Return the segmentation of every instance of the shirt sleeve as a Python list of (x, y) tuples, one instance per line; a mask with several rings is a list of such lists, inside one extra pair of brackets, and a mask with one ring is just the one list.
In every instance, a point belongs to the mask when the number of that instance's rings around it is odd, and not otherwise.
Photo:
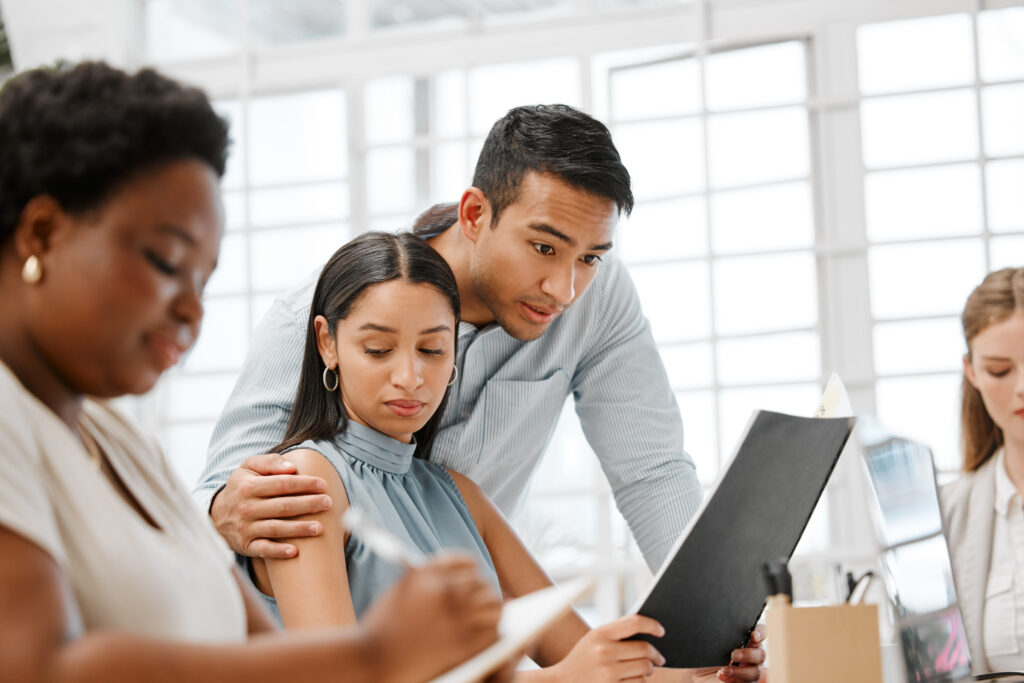
[(248, 457), (267, 452), (284, 437), (300, 376), (305, 336), (314, 282), (310, 282), (287, 298), (277, 300), (254, 331), (249, 350), (234, 388), (214, 429), (207, 456), (207, 462), (192, 495), (203, 511), (208, 512), (214, 496), (225, 484), (231, 473)]
[(5, 389), (2, 393), (7, 395), (0, 399), (0, 524), (39, 546), (62, 565), (67, 563), (47, 485), (47, 478), (41, 443), (38, 438), (39, 427), (18, 402), (15, 394)]
[(616, 504), (624, 516), (649, 567), (655, 572), (700, 504), (703, 495), (693, 462), (683, 447), (683, 425), (677, 403), (635, 288), (623, 264), (613, 257), (608, 259), (606, 277), (599, 283), (590, 335), (593, 342), (578, 366), (572, 384), (577, 414), (588, 442), (597, 455), (615, 496)]

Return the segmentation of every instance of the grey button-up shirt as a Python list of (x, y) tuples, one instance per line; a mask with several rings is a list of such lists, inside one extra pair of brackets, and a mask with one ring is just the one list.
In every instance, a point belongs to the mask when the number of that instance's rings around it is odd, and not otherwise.
[[(692, 460), (683, 449), (683, 429), (679, 410), (633, 284), (623, 263), (608, 253), (586, 292), (535, 341), (519, 341), (494, 324), (479, 328), (464, 322), (458, 326), (457, 377), (430, 458), (473, 479), (507, 515), (523, 502), (530, 478), (549, 442), (567, 396), (572, 393), (585, 436), (598, 457), (622, 511), (651, 570), (657, 569), (701, 501), (702, 492)], [(298, 381), (314, 280), (276, 301), (257, 328), (240, 376), (213, 433), (207, 463), (194, 494), (204, 511), (230, 474), (247, 457), (267, 451), (283, 438)]]

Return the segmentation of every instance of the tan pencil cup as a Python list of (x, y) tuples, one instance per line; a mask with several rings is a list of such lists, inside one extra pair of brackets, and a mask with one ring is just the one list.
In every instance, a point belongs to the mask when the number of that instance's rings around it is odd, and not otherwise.
[(877, 605), (847, 605), (816, 607), (792, 607), (787, 596), (777, 595), (769, 598), (766, 614), (770, 676), (771, 683), (882, 683), (882, 670)]

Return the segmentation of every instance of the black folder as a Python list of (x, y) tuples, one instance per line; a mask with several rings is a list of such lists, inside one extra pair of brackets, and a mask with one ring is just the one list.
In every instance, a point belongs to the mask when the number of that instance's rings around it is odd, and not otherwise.
[(744, 646), (763, 609), (769, 590), (763, 571), (764, 562), (791, 557), (855, 424), (855, 418), (806, 418), (759, 410), (753, 417), (729, 467), (682, 534), (660, 570), (637, 613), (657, 619), (666, 629), (665, 637), (637, 636), (654, 644), (667, 660), (666, 667), (688, 668), (728, 665), (732, 650)]

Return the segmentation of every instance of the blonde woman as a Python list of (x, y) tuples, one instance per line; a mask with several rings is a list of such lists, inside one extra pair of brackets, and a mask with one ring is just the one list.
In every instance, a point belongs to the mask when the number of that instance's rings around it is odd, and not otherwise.
[(961, 318), (968, 350), (963, 359), (962, 426), (963, 472), (957, 480), (942, 488), (943, 511), (963, 618), (976, 673), (1024, 669), (1024, 268), (1008, 268), (990, 273), (968, 298)]

